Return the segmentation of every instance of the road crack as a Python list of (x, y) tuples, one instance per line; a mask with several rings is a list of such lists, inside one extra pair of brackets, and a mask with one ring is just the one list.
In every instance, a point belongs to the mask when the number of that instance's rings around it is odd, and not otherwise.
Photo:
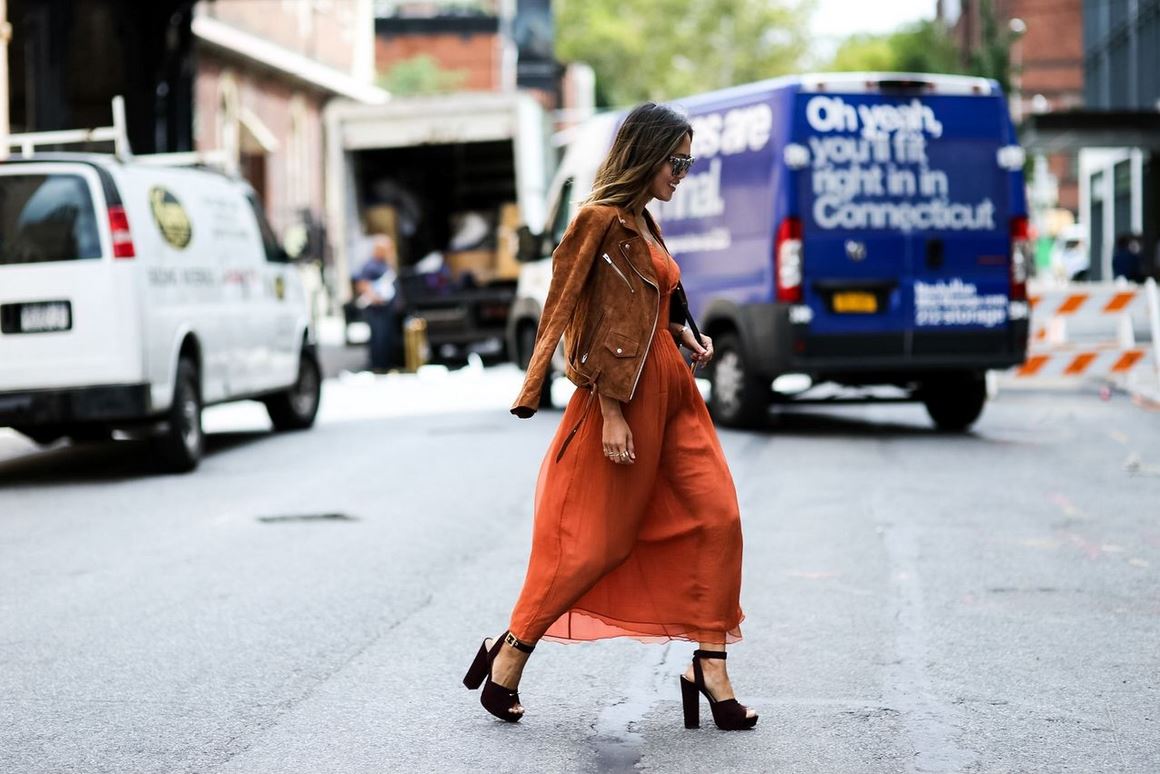
[(961, 728), (960, 712), (953, 702), (939, 695), (932, 683), (928, 668), (931, 658), (931, 645), (919, 564), (921, 551), (918, 532), (912, 524), (886, 521), (872, 502), (869, 507), (879, 529), (889, 562), (891, 587), (890, 606), (893, 610), (895, 645), (898, 661), (886, 670), (888, 705), (897, 711), (914, 751), (914, 760), (908, 762), (906, 770), (913, 772), (965, 772), (977, 764), (975, 752), (961, 747), (956, 738)]
[(662, 684), (671, 672), (669, 662), (673, 649), (670, 644), (663, 647), (659, 662), (655, 657), (655, 649), (649, 648), (644, 656), (629, 672), (623, 698), (605, 707), (594, 722), (592, 744), (596, 755), (595, 770), (604, 773), (635, 772), (643, 758), (643, 736), (634, 729), (662, 698)]

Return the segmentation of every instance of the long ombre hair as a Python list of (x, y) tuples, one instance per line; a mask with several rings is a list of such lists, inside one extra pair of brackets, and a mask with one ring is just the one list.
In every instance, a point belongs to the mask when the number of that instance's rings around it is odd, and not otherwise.
[(620, 127), (610, 150), (597, 171), (592, 191), (583, 204), (611, 205), (634, 210), (647, 198), (650, 183), (659, 168), (675, 151), (686, 133), (691, 139), (693, 131), (687, 119), (669, 107), (650, 102), (639, 105), (631, 111)]

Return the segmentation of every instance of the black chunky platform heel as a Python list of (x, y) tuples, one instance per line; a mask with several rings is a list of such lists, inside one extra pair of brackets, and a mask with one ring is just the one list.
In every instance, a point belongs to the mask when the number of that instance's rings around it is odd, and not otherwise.
[(503, 636), (496, 640), (489, 651), (485, 638), (463, 681), (464, 685), (470, 690), (474, 690), (483, 685), (480, 700), (483, 707), (492, 715), (507, 722), (518, 722), (523, 716), (523, 712), (514, 712), (513, 708), (520, 703), (518, 692), (494, 682), (491, 678), (491, 667), (495, 657), (505, 642), (519, 651), (529, 654), (533, 652), (535, 646), (524, 644), (508, 631)]
[(700, 728), (699, 713), (699, 693), (708, 700), (714, 722), (720, 730), (741, 730), (753, 728), (757, 724), (758, 716), (747, 716), (747, 708), (735, 699), (719, 701), (714, 699), (705, 685), (703, 672), (699, 659), (726, 659), (726, 652), (697, 650), (693, 654), (694, 681), (690, 681), (682, 675), (680, 680), (685, 729)]

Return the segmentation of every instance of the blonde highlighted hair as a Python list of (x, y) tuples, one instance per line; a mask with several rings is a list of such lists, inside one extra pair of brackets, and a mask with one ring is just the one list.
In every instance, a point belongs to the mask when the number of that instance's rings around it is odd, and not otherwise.
[(692, 138), (693, 130), (688, 120), (670, 107), (650, 102), (639, 105), (631, 111), (619, 128), (611, 148), (597, 171), (592, 191), (583, 204), (611, 205), (635, 210), (647, 197), (650, 183), (659, 168), (676, 150), (685, 134)]

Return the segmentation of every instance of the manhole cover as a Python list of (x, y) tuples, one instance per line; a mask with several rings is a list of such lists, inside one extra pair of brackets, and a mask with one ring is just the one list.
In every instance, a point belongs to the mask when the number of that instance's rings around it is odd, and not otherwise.
[(263, 516), (257, 517), (259, 521), (266, 523), (301, 522), (324, 521), (357, 521), (358, 519), (349, 515), (341, 513), (317, 513), (313, 514), (290, 514)]

